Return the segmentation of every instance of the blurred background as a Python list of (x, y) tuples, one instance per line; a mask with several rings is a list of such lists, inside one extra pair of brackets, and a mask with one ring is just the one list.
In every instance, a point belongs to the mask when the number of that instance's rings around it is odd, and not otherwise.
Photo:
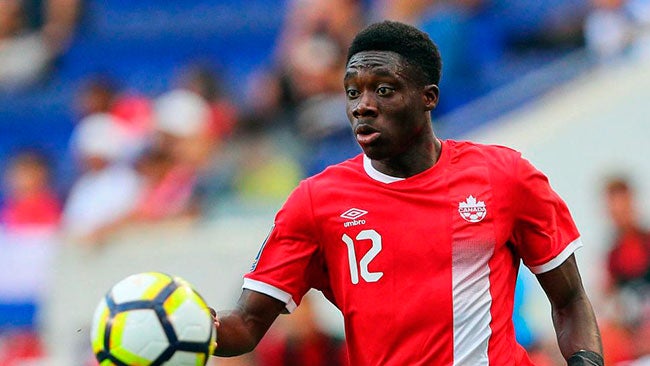
[[(132, 272), (161, 271), (179, 275), (194, 284), (214, 308), (233, 307), (245, 274), (270, 227), (275, 212), (299, 180), (360, 152), (348, 129), (341, 83), (347, 45), (358, 30), (375, 20), (392, 19), (412, 23), (427, 32), (440, 47), (444, 63), (440, 105), (434, 113), (434, 127), (440, 138), (469, 139), (515, 147), (550, 177), (551, 184), (569, 204), (586, 244), (576, 255), (601, 325), (608, 365), (650, 365), (650, 154), (650, 88), (650, 0), (408, 0), (285, 0), (281, 1), (195, 0), (0, 0), (0, 290), (0, 365), (95, 365), (89, 346), (89, 326), (94, 308), (110, 286)], [(213, 365), (338, 365), (344, 357), (342, 323), (337, 311), (315, 292), (294, 315), (281, 317), (254, 353), (234, 359), (213, 358)], [(554, 338), (548, 303), (531, 273), (523, 268), (517, 290), (515, 320), (518, 338), (539, 365), (562, 365)]]

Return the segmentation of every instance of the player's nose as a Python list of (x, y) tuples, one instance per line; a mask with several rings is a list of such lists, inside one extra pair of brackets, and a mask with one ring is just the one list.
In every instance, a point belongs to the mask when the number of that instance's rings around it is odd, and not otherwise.
[(363, 117), (373, 117), (377, 116), (377, 107), (373, 99), (365, 93), (358, 98), (356, 105), (353, 106), (352, 111), (352, 116), (357, 119)]

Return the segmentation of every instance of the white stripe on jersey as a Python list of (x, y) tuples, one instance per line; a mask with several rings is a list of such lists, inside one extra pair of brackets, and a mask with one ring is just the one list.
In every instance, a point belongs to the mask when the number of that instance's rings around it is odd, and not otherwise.
[(488, 343), (492, 332), (490, 327), (491, 317), (490, 309), (492, 305), (489, 277), (490, 273), (488, 263), (493, 254), (494, 243), (468, 243), (454, 243), (452, 250), (452, 283), (454, 336), (454, 365), (488, 365)]

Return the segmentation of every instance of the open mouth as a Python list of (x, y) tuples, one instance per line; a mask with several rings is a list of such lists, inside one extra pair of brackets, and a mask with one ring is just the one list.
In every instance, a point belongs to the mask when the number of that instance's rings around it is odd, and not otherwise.
[(380, 136), (380, 132), (370, 126), (365, 124), (360, 124), (355, 129), (355, 134), (357, 142), (362, 145), (366, 145), (371, 143), (375, 141)]

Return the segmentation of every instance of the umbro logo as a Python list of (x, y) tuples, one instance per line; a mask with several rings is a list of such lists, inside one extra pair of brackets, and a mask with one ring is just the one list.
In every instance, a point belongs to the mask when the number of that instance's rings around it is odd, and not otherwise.
[(368, 213), (367, 211), (360, 209), (355, 208), (351, 208), (346, 211), (339, 216), (343, 218), (353, 221), (348, 221), (344, 223), (344, 227), (348, 227), (353, 226), (365, 224), (367, 222), (363, 219), (358, 219)]
[(368, 213), (367, 211), (360, 209), (355, 208), (351, 208), (340, 215), (340, 217), (353, 220), (358, 218)]
[(485, 203), (482, 201), (477, 201), (476, 198), (471, 195), (467, 197), (466, 202), (459, 202), (458, 211), (462, 218), (467, 221), (473, 223), (479, 222), (485, 218), (487, 212)]

